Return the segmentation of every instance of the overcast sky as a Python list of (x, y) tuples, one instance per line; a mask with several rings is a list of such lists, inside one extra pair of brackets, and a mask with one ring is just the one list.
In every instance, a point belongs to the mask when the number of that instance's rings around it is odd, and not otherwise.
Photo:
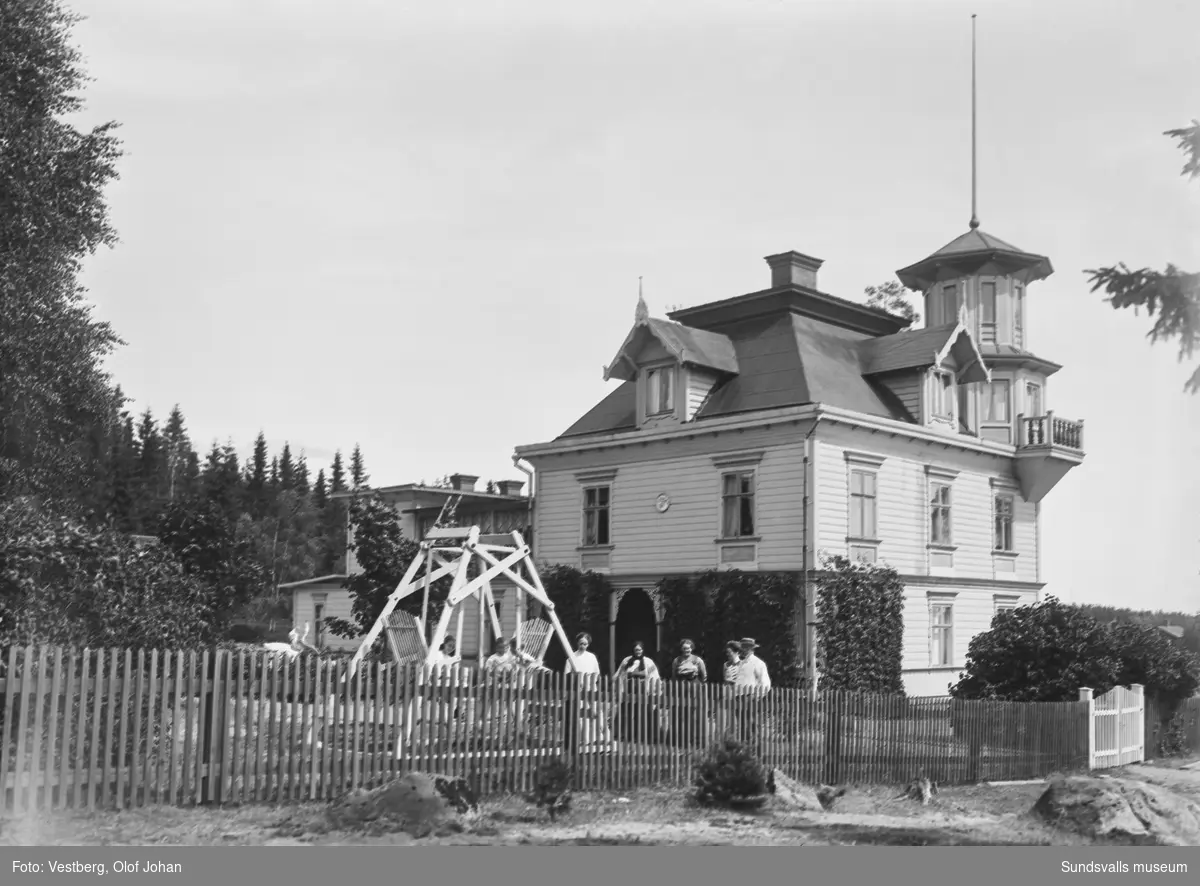
[(609, 391), (601, 372), (631, 325), (640, 275), (652, 314), (765, 288), (770, 276), (762, 256), (793, 249), (824, 259), (819, 288), (851, 299), (964, 232), (970, 215), (970, 12), (979, 12), (979, 210), (983, 230), (1052, 259), (1057, 273), (1030, 289), (1026, 333), (1033, 351), (1065, 366), (1048, 384), (1048, 404), (1063, 416), (1086, 419), (1087, 458), (1043, 502), (1044, 580), (1064, 600), (1200, 610), (1200, 398), (1181, 393), (1191, 367), (1177, 363), (1173, 346), (1148, 344), (1148, 318), (1115, 312), (1088, 291), (1084, 269), (1115, 262), (1200, 269), (1200, 184), (1181, 179), (1182, 156), (1162, 133), (1200, 116), (1200, 3), (982, 2), (816, 2), (765, 0), (402, 2), (395, 0), (75, 0), (87, 20), (75, 32), (90, 71), (88, 121), (119, 120), (127, 152), (109, 196), (121, 244), (90, 261), (85, 278), (98, 311), (129, 343), (109, 363), (127, 393), (161, 417), (179, 402), (198, 450), (230, 437), (244, 454), (261, 428), (275, 452), (286, 440), (316, 468), (360, 442), (374, 485), (430, 480), (454, 471), (521, 480), (510, 463), (513, 446), (552, 439)]

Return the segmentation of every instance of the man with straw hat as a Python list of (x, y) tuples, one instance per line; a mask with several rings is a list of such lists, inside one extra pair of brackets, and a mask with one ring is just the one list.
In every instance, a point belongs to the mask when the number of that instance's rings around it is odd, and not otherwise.
[(757, 737), (760, 707), (762, 698), (770, 691), (771, 685), (768, 669), (764, 661), (755, 654), (758, 645), (753, 638), (746, 637), (739, 641), (741, 660), (735, 679), (735, 694), (738, 698), (742, 712), (741, 723), (742, 741), (751, 742)]

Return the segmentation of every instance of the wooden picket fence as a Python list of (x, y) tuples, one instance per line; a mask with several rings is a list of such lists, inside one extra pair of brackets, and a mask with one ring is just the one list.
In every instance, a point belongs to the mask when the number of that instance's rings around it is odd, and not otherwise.
[(1139, 683), (1128, 687), (1117, 686), (1102, 695), (1093, 697), (1093, 689), (1080, 688), (1080, 700), (1089, 705), (1089, 717), (1092, 723), (1089, 751), (1089, 768), (1111, 768), (1145, 760), (1145, 722), (1144, 687)]
[(505, 677), (483, 677), (473, 669), (435, 673), (368, 661), (347, 681), (346, 660), (221, 649), (193, 651), (63, 649), (33, 646), (9, 649), (0, 661), (0, 783), (5, 809), (120, 808), (160, 805), (273, 803), (328, 799), (354, 788), (372, 788), (408, 770), (430, 771), (465, 777), (479, 794), (530, 791), (538, 764), (557, 757), (572, 767), (580, 790), (622, 790), (651, 785), (687, 786), (696, 754), (727, 733), (747, 738), (765, 764), (809, 783), (902, 783), (922, 773), (941, 783), (1027, 778), (1088, 766), (1088, 704), (1079, 702), (1028, 704), (828, 693), (812, 698), (801, 689), (779, 687), (759, 698), (735, 697), (727, 687), (669, 682), (629, 690), (613, 679), (524, 671)]

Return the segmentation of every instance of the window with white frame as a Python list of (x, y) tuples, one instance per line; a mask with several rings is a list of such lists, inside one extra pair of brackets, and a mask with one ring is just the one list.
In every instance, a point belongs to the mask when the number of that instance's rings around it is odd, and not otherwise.
[(584, 487), (582, 545), (587, 546), (602, 546), (610, 544), (611, 488), (608, 484)]
[(675, 376), (674, 367), (667, 366), (649, 370), (646, 375), (646, 391), (647, 415), (655, 415), (672, 412), (674, 408), (674, 382)]
[(949, 482), (934, 479), (930, 484), (930, 543), (936, 545), (952, 545), (951, 518), (952, 488)]
[(953, 416), (956, 393), (953, 374), (944, 370), (933, 370), (931, 381), (931, 414), (937, 418), (949, 419)]
[(1014, 550), (1013, 541), (1013, 524), (1014, 496), (1007, 494), (996, 494), (994, 498), (994, 532), (993, 551), (1011, 552)]
[(1043, 415), (1042, 387), (1038, 384), (1033, 382), (1026, 382), (1025, 413), (1026, 417), (1039, 417)]
[(997, 298), (996, 283), (992, 281), (981, 282), (980, 292), (981, 336), (984, 341), (994, 342), (996, 338), (997, 306)]
[(755, 536), (755, 471), (753, 469), (727, 472), (722, 475), (722, 537), (727, 538)]
[(950, 324), (957, 322), (958, 316), (958, 307), (957, 284), (947, 284), (942, 287), (940, 300), (942, 317), (941, 322), (943, 325)]
[(1007, 423), (1011, 421), (1010, 397), (1011, 385), (1010, 381), (1005, 379), (996, 379), (984, 385), (983, 412), (981, 421), (995, 423)]
[(857, 539), (875, 539), (877, 535), (877, 522), (876, 473), (872, 471), (854, 468), (850, 473), (850, 489), (849, 514), (850, 518), (849, 535)]
[(930, 667), (950, 667), (954, 665), (954, 607), (952, 599), (932, 597), (929, 606), (930, 630)]

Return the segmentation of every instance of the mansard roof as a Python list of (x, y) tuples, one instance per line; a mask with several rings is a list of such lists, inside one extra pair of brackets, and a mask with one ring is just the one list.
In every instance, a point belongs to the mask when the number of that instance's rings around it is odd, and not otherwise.
[(960, 381), (970, 383), (990, 380), (983, 354), (965, 326), (959, 323), (899, 333), (870, 340), (863, 343), (860, 349), (863, 375), (875, 375), (910, 369), (923, 369), (940, 364), (949, 356), (953, 356), (956, 362)]

